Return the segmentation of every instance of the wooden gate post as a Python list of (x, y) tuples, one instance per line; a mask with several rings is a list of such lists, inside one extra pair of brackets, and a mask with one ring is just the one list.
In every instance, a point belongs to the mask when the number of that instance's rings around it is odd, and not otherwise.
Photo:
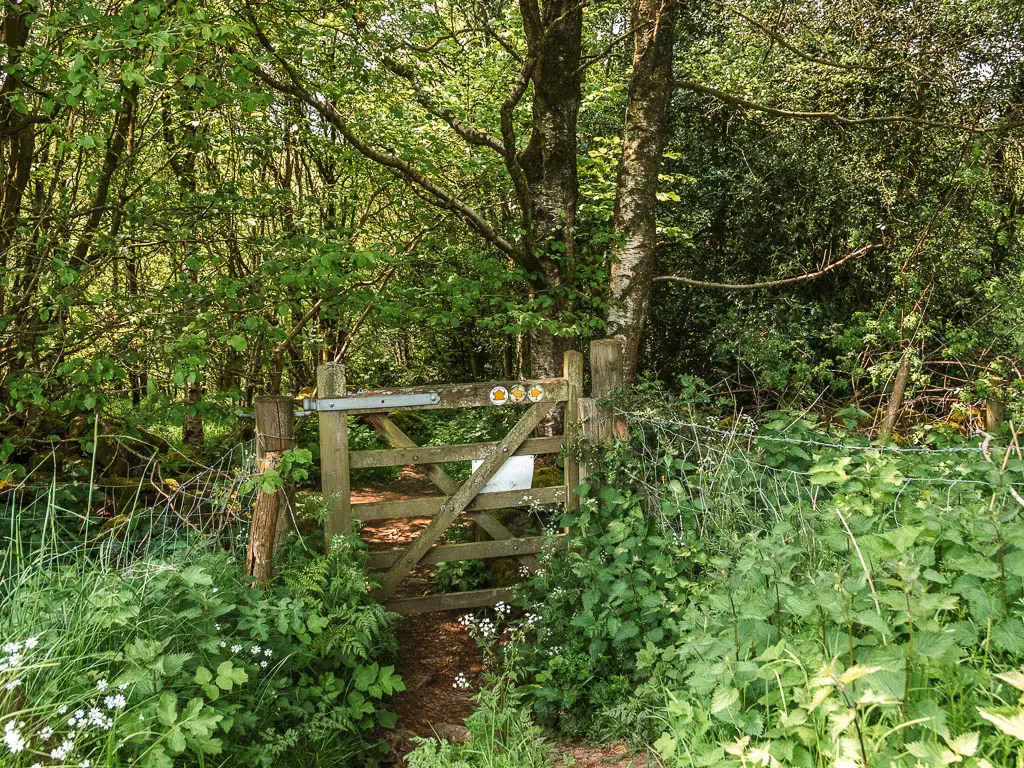
[[(622, 351), (618, 339), (592, 340), (590, 350), (592, 398), (603, 399), (609, 397), (612, 391), (623, 385)], [(598, 406), (598, 417), (597, 434), (599, 442), (609, 445), (615, 436), (626, 438), (624, 423), (621, 427), (614, 423), (614, 413), (611, 406)]]
[(567, 510), (579, 509), (580, 498), (575, 491), (581, 482), (579, 461), (580, 439), (580, 424), (579, 401), (583, 393), (584, 361), (583, 354), (577, 351), (568, 350), (563, 354), (563, 375), (568, 381), (568, 393), (564, 408), (564, 432), (566, 447), (564, 462), (565, 506)]
[[(274, 549), (287, 524), (287, 515), (291, 509), (294, 498), (294, 489), (287, 485), (274, 493), (267, 493), (260, 489), (255, 500), (246, 560), (247, 570), (257, 585), (264, 585), (272, 575)], [(255, 405), (258, 473), (262, 475), (278, 466), (284, 452), (294, 447), (294, 405), (290, 397), (272, 396), (257, 399)]]
[[(327, 546), (335, 535), (348, 533), (351, 521), (351, 509), (348, 437), (348, 415), (343, 412), (319, 411), (319, 420), (322, 484), (323, 499), (329, 506), (329, 512), (325, 523), (324, 530)], [(344, 365), (339, 363), (326, 363), (317, 368), (317, 397), (323, 399), (344, 397), (346, 385)]]

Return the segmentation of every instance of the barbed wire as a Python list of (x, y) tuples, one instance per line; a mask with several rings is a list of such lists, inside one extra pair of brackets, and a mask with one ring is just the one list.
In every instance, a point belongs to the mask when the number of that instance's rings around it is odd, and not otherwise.
[(983, 445), (956, 446), (943, 448), (933, 447), (866, 444), (829, 442), (828, 441), (786, 437), (781, 435), (767, 435), (754, 432), (746, 432), (735, 430), (726, 430), (718, 427), (686, 421), (653, 416), (627, 411), (618, 411), (617, 415), (621, 416), (630, 424), (671, 425), (679, 429), (688, 428), (731, 439), (749, 440), (818, 447), (843, 450), (857, 450), (867, 452), (905, 454), (923, 454), (932, 455), (974, 453), (984, 454)]

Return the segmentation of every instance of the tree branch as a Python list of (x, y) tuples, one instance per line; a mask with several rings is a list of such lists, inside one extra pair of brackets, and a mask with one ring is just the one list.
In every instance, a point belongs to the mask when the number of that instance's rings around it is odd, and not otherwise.
[(479, 212), (425, 176), (404, 159), (392, 153), (375, 149), (360, 138), (351, 128), (331, 99), (324, 95), (310, 93), (292, 66), (276, 52), (272, 44), (256, 23), (250, 12), (249, 17), (257, 40), (278, 62), (287, 75), (289, 82), (282, 81), (257, 64), (251, 64), (250, 69), (258, 78), (274, 89), (297, 98), (315, 110), (337, 130), (354, 149), (367, 158), (389, 169), (430, 194), (438, 204), (461, 215), (483, 237), (526, 268), (530, 268), (529, 259), (524, 260), (522, 251), (495, 231)]
[(802, 111), (788, 110), (760, 104), (693, 81), (679, 79), (675, 82), (679, 87), (716, 98), (730, 104), (786, 118), (821, 120), (847, 125), (884, 124), (888, 123), (907, 124), (952, 129), (974, 134), (986, 134), (1004, 131), (1021, 125), (1021, 123), (1009, 124), (989, 128), (942, 122), (902, 115), (874, 116), (855, 118), (832, 112)]
[(803, 275), (757, 283), (735, 284), (701, 281), (679, 276), (671, 275), (654, 277), (651, 282), (671, 282), (680, 283), (693, 287), (719, 290), (742, 291), (754, 291), (781, 287), (817, 279), (835, 270), (846, 263), (867, 253), (872, 250), (881, 246), (877, 244), (871, 244), (848, 254), (836, 261), (817, 271)]

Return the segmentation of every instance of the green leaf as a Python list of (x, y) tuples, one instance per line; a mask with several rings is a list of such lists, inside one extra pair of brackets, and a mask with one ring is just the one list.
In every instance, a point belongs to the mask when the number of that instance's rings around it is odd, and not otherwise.
[(195, 681), (200, 685), (205, 685), (211, 682), (213, 678), (213, 674), (206, 668), (200, 665), (195, 672)]
[(177, 700), (175, 694), (169, 691), (165, 691), (158, 700), (156, 711), (158, 720), (165, 726), (172, 726), (177, 720), (176, 702)]

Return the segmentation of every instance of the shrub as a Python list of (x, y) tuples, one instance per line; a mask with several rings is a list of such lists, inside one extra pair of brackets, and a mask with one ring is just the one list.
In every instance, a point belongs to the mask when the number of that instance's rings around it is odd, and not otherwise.
[(370, 764), (383, 750), (375, 731), (394, 722), (383, 701), (403, 684), (385, 660), (395, 647), (389, 631), (391, 615), (367, 596), (364, 547), (355, 537), (336, 537), (327, 555), (294, 557), (283, 579), (264, 592), (252, 589), (228, 554), (181, 545), (160, 559), (142, 559), (121, 570), (102, 569), (84, 557), (34, 560), (4, 599), (0, 635), (7, 640), (0, 658), (0, 710), (6, 732), (3, 765), (22, 766), (43, 762), (163, 768), (176, 764), (302, 765), (310, 755), (330, 755), (334, 764)]

